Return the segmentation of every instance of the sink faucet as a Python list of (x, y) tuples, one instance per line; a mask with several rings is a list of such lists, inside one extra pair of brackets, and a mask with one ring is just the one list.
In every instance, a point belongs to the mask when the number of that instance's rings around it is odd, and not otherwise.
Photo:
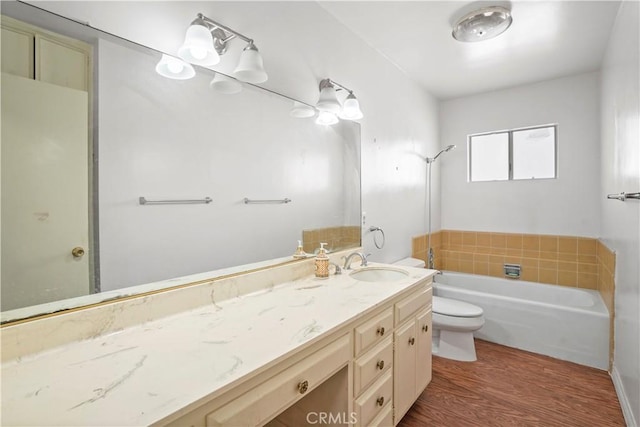
[(361, 265), (364, 267), (368, 266), (367, 265), (367, 256), (362, 253), (358, 252), (354, 252), (345, 257), (343, 255), (342, 259), (345, 259), (345, 261), (343, 269), (345, 270), (349, 270), (350, 268), (351, 263), (354, 256), (359, 256), (361, 259)]
[(338, 264), (331, 262), (330, 263), (330, 267), (331, 265), (335, 267), (335, 275), (339, 275), (343, 273), (342, 272), (341, 268)]

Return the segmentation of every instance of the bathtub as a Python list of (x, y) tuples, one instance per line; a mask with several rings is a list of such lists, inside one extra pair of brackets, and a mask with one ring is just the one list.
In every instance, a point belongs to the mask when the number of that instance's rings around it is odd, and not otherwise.
[(473, 335), (477, 338), (601, 369), (607, 369), (609, 365), (609, 313), (599, 293), (595, 291), (507, 279), (445, 271), (442, 275), (437, 275), (433, 286), (434, 295), (462, 300), (483, 307), (486, 324)]

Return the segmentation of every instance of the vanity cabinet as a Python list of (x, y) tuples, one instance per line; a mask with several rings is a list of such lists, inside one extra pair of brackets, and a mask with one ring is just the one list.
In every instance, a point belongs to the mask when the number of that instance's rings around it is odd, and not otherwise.
[(398, 325), (394, 334), (394, 418), (396, 425), (426, 387), (431, 380), (431, 342), (432, 334), (431, 287), (426, 287), (396, 304), (396, 321)]
[(186, 426), (245, 426), (294, 427), (313, 424), (332, 425), (349, 425), (355, 427), (393, 426), (397, 424), (431, 380), (431, 309), (432, 291), (430, 277), (411, 292), (391, 301), (367, 317), (346, 325), (335, 333), (292, 357), (285, 360), (187, 414), (171, 422), (157, 425)]

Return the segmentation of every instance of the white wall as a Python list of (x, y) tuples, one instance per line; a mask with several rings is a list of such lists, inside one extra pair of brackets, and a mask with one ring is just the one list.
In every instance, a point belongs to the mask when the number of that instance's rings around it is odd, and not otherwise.
[(605, 193), (640, 192), (640, 41), (639, 27), (640, 3), (633, 1), (624, 1), (621, 6), (609, 43), (602, 71), (602, 137), (601, 158), (602, 178), (599, 195), (602, 220), (601, 234), (609, 247), (616, 251), (615, 292), (615, 341), (613, 378), (628, 426), (638, 426), (640, 421), (640, 201), (630, 200), (623, 203), (615, 200), (605, 200)]
[[(445, 101), (441, 104), (440, 119), (442, 145), (456, 144), (458, 148), (442, 158), (442, 229), (587, 236), (597, 237), (599, 229), (599, 201), (601, 197), (597, 190), (599, 186), (599, 73), (590, 73)], [(485, 182), (467, 182), (467, 135), (496, 130), (503, 130), (552, 123), (558, 123), (558, 178), (552, 180)]]

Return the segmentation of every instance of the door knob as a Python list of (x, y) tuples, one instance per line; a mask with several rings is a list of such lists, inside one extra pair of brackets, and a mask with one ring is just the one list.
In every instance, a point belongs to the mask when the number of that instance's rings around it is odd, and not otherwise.
[(72, 249), (71, 254), (72, 254), (74, 258), (80, 258), (84, 256), (85, 252), (85, 250), (81, 247), (76, 247)]

